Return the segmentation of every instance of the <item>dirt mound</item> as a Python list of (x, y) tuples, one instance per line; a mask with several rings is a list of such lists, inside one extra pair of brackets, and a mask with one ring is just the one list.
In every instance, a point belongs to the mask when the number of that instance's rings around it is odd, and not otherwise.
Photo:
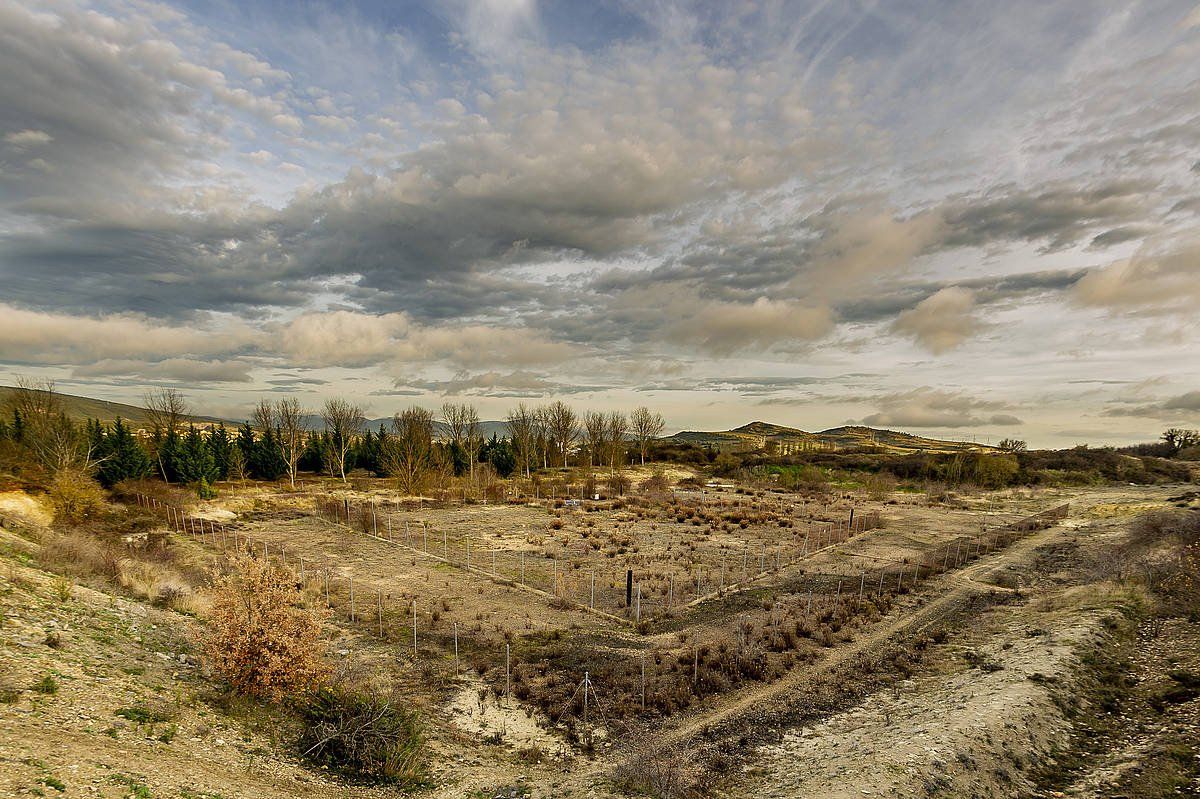
[(21, 525), (37, 527), (47, 527), (53, 522), (53, 511), (44, 503), (35, 497), (23, 492), (1, 492), (0, 497), (0, 522), (11, 520)]

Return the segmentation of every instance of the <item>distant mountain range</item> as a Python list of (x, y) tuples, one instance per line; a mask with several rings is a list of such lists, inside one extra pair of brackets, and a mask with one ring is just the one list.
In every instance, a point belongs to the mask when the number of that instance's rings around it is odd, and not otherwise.
[(682, 431), (665, 439), (728, 452), (763, 450), (772, 450), (782, 455), (808, 451), (831, 451), (862, 448), (874, 448), (885, 452), (900, 453), (923, 451), (936, 452), (977, 451), (991, 451), (995, 448), (970, 442), (958, 442), (928, 438), (907, 433), (861, 426), (841, 426), (816, 433), (760, 421), (755, 421), (731, 430), (714, 432)]
[[(508, 436), (508, 427), (506, 421), (495, 421), (481, 421), (480, 425), (483, 437), (489, 440), (494, 434), (500, 438)], [(381, 425), (386, 429), (391, 430), (392, 416), (367, 420), (363, 427), (364, 430), (377, 431)], [(449, 438), (449, 427), (440, 421), (434, 421), (435, 438)], [(325, 427), (319, 414), (306, 417), (306, 423), (311, 429), (320, 430)]]
[[(710, 432), (682, 431), (664, 439), (669, 442), (686, 443), (721, 451), (738, 452), (765, 449), (785, 454), (807, 451), (831, 451), (871, 447), (887, 452), (898, 453), (917, 452), (991, 451), (995, 448), (975, 443), (939, 440), (896, 431), (860, 426), (842, 426), (814, 433), (761, 421), (754, 421), (731, 430)], [(148, 412), (139, 406), (59, 393), (67, 412), (73, 418), (93, 418), (109, 424), (119, 416), (136, 428), (148, 425)], [(507, 436), (508, 430), (505, 421), (481, 421), (484, 438)], [(228, 426), (238, 426), (242, 421), (199, 415), (186, 417), (192, 424), (205, 425), (223, 422)], [(363, 430), (378, 430), (380, 425), (390, 429), (391, 417), (367, 419)], [(310, 413), (304, 420), (307, 427), (313, 430), (324, 429), (320, 415)], [(0, 408), (4, 407), (8, 395), (14, 388), (0, 386)], [(445, 437), (449, 431), (442, 422), (435, 422), (436, 436)]]

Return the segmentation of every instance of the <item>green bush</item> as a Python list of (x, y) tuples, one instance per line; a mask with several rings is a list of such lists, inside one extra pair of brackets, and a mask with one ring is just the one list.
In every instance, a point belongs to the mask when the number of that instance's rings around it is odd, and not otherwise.
[(32, 690), (43, 695), (52, 695), (57, 693), (59, 689), (59, 684), (53, 675), (47, 674), (32, 686)]
[(318, 766), (327, 768), (357, 780), (382, 783), (416, 784), (423, 773), (422, 757), (424, 744), (422, 725), (416, 712), (403, 708), (392, 696), (340, 686), (321, 688), (309, 696), (300, 709), (303, 727), (298, 746), (301, 756)]

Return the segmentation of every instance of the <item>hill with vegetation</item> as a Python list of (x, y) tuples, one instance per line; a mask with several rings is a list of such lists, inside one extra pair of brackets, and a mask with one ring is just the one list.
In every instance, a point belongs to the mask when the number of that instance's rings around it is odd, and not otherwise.
[(843, 426), (816, 432), (812, 432), (762, 421), (755, 421), (727, 431), (682, 431), (667, 438), (667, 442), (692, 445), (724, 452), (776, 451), (782, 454), (812, 451), (870, 450), (885, 453), (933, 452), (974, 452), (995, 451), (993, 447), (973, 443), (934, 439), (903, 432), (862, 426)]
[[(65, 411), (70, 418), (80, 420), (95, 419), (105, 424), (111, 424), (118, 417), (127, 422), (135, 429), (149, 425), (149, 412), (143, 407), (93, 398), (67, 394), (56, 391), (57, 396), (61, 399)], [(224, 422), (228, 425), (241, 423), (215, 417), (199, 415), (190, 415), (185, 417), (188, 422), (205, 426), (219, 422)], [(0, 409), (8, 408), (10, 395), (20, 389), (10, 386), (0, 386)]]

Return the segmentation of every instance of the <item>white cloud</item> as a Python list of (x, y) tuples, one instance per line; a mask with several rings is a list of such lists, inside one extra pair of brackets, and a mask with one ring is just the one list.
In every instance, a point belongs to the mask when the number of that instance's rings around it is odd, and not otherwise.
[(833, 328), (832, 314), (828, 308), (807, 306), (798, 303), (761, 297), (750, 303), (737, 303), (683, 300), (669, 303), (675, 321), (668, 321), (665, 326), (667, 339), (682, 346), (717, 355), (728, 355), (748, 348), (767, 349), (777, 345), (812, 342), (828, 334)]
[(528, 366), (561, 362), (573, 354), (575, 347), (552, 341), (532, 330), (481, 325), (426, 326), (414, 323), (405, 313), (373, 315), (350, 311), (306, 312), (278, 328), (279, 349), (295, 364), (316, 367), (352, 367), (381, 366), (399, 375), (407, 364), (445, 363), (465, 368), (499, 365)]
[(935, 354), (941, 354), (959, 346), (979, 329), (979, 323), (975, 316), (975, 297), (972, 291), (958, 287), (946, 287), (923, 300), (914, 307), (901, 313), (892, 326), (895, 332), (915, 338), (918, 343)]
[(45, 131), (32, 129), (28, 129), (9, 133), (4, 136), (5, 143), (17, 149), (25, 149), (49, 143), (53, 141), (53, 137)]
[(245, 324), (227, 322), (206, 328), (196, 325), (169, 325), (133, 314), (118, 314), (96, 317), (86, 317), (26, 310), (0, 304), (0, 360), (12, 363), (85, 365), (107, 359), (157, 359), (186, 355), (199, 356), (232, 353), (253, 345), (260, 340), (259, 334)]

